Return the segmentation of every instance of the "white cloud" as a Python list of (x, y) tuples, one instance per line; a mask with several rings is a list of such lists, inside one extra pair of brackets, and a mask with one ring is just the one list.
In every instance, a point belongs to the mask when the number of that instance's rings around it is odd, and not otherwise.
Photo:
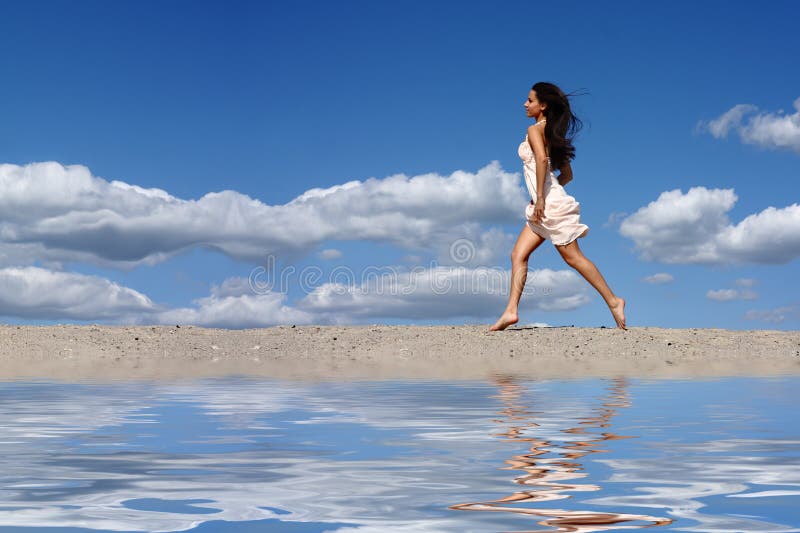
[[(472, 317), (488, 320), (501, 312), (507, 302), (510, 271), (496, 268), (439, 267), (410, 269), (388, 266), (366, 272), (358, 283), (328, 282), (316, 286), (304, 297), (289, 306), (285, 294), (263, 290), (257, 284), (253, 289), (246, 278), (229, 278), (220, 286), (212, 287), (210, 296), (194, 300), (192, 306), (141, 315), (138, 323), (191, 324), (209, 327), (243, 328), (248, 327), (264, 327), (280, 324), (350, 324), (365, 323), (380, 319), (445, 320), (453, 318)], [(521, 305), (523, 310), (536, 310), (544, 312), (573, 310), (590, 302), (586, 283), (570, 270), (557, 271), (542, 269), (529, 271), (527, 282)]]
[(157, 324), (193, 324), (212, 327), (260, 327), (290, 323), (313, 323), (318, 317), (285, 305), (286, 296), (278, 293), (256, 294), (250, 287), (247, 279), (235, 277), (227, 279), (219, 286), (212, 286), (209, 296), (195, 300), (193, 307), (171, 309), (154, 303), (146, 295), (103, 278), (76, 273), (53, 271), (38, 267), (0, 267), (0, 316), (9, 316), (38, 319), (60, 319), (120, 323)]
[(800, 255), (800, 204), (795, 203), (783, 208), (768, 207), (759, 213), (749, 215), (738, 224), (725, 227), (717, 239), (721, 257), (734, 262), (773, 263), (787, 263)]
[(342, 257), (343, 255), (341, 251), (337, 249), (331, 249), (325, 249), (319, 252), (319, 257), (326, 260), (338, 259)]
[(650, 276), (643, 278), (643, 281), (650, 283), (657, 284), (662, 284), (671, 282), (675, 279), (671, 274), (667, 273), (657, 273)]
[(466, 237), (481, 243), (483, 258), (493, 255), (488, 243), (476, 228), (482, 223), (524, 222), (525, 193), (518, 173), (504, 172), (496, 160), (474, 173), (456, 171), (446, 177), (431, 173), (410, 177), (402, 174), (311, 189), (284, 205), (269, 205), (232, 190), (209, 193), (197, 200), (182, 200), (160, 189), (146, 189), (119, 181), (108, 181), (92, 175), (84, 165), (63, 166), (55, 162), (34, 163), (23, 166), (0, 164), (0, 242), (10, 246), (25, 247), (2, 261), (33, 256), (46, 261), (76, 261), (127, 268), (142, 264), (154, 264), (187, 249), (201, 247), (217, 250), (237, 259), (252, 261), (273, 253), (284, 259), (296, 259), (328, 239), (378, 241), (409, 248), (443, 252), (456, 239)]
[(760, 263), (765, 264), (787, 263), (800, 255), (800, 206), (796, 203), (783, 208), (768, 207), (759, 213), (750, 215), (736, 225), (730, 224), (727, 214), (738, 199), (732, 189), (708, 189), (704, 187), (693, 187), (685, 194), (678, 189), (661, 193), (658, 199), (639, 209), (620, 223), (620, 234), (633, 240), (642, 259), (672, 264)]
[(757, 293), (753, 291), (745, 289), (744, 290), (730, 289), (721, 289), (717, 290), (711, 290), (707, 291), (706, 296), (707, 298), (718, 301), (745, 300), (752, 300), (757, 298)]
[[(266, 327), (281, 324), (347, 324), (394, 318), (447, 320), (452, 318), (473, 317), (490, 320), (505, 307), (510, 272), (504, 269), (437, 266), (433, 268), (386, 267), (366, 271), (358, 284), (323, 282), (309, 288), (308, 294), (293, 304), (289, 304), (287, 294), (270, 290), (247, 278), (233, 277), (211, 287), (208, 296), (193, 300), (191, 305), (172, 309), (154, 303), (144, 294), (99, 277), (49, 270), (38, 267), (9, 267), (0, 269), (0, 315), (42, 319), (66, 319), (115, 323), (156, 324), (192, 324), (200, 326), (233, 328)], [(555, 311), (571, 310), (590, 302), (587, 286), (572, 270), (558, 270), (530, 270), (522, 302), (522, 310)]]
[[(346, 317), (348, 321), (367, 320), (374, 317), (420, 319), (444, 319), (456, 317), (491, 317), (501, 312), (507, 302), (510, 271), (496, 268), (440, 267), (412, 270), (387, 268), (382, 275), (347, 285), (340, 283), (324, 283), (295, 304), (302, 310), (331, 317)], [(522, 308), (547, 312), (572, 310), (590, 302), (586, 282), (570, 270), (530, 270), (521, 303)]]
[[(219, 327), (258, 327), (289, 323), (348, 323), (379, 318), (442, 319), (467, 316), (491, 319), (506, 304), (509, 270), (485, 265), (499, 261), (505, 266), (515, 237), (496, 227), (482, 228), (484, 222), (523, 222), (525, 203), (518, 173), (504, 173), (496, 161), (474, 173), (458, 171), (446, 177), (432, 174), (410, 177), (399, 175), (308, 190), (285, 205), (268, 205), (231, 190), (207, 194), (197, 200), (181, 200), (164, 191), (98, 178), (82, 165), (63, 166), (54, 162), (0, 166), (0, 266), (36, 261), (52, 268), (7, 266), (3, 271), (0, 302), (8, 316), (148, 323), (177, 323)], [(193, 247), (213, 248), (238, 259), (262, 259), (265, 253), (280, 254), (281, 262), (308, 253), (326, 239), (376, 240), (416, 250), (429, 250), (435, 259), (427, 269), (401, 269), (395, 285), (418, 284), (400, 297), (382, 293), (366, 282), (344, 291), (337, 282), (318, 286), (291, 305), (285, 290), (254, 291), (246, 278), (230, 278), (187, 306), (171, 309), (155, 304), (144, 295), (105, 279), (60, 271), (64, 263), (75, 261), (126, 268), (155, 263)], [(535, 294), (522, 305), (543, 311), (571, 310), (589, 302), (586, 283), (570, 270), (546, 270), (530, 271), (526, 292)], [(320, 258), (340, 258), (340, 250), (322, 249)]]
[(235, 297), (250, 294), (255, 294), (254, 290), (251, 288), (249, 279), (240, 277), (231, 277), (226, 279), (219, 285), (212, 284), (210, 291), (211, 296), (218, 298)]
[[(772, 149), (789, 149), (800, 153), (800, 97), (792, 103), (797, 112), (787, 115), (781, 109), (777, 114), (766, 112), (759, 112), (759, 107), (748, 104), (740, 104), (735, 106), (716, 119), (698, 122), (696, 131), (708, 131), (716, 138), (725, 138), (731, 130), (735, 130), (742, 142)], [(751, 115), (747, 121), (744, 120), (747, 115)]]
[(443, 234), (441, 239), (433, 245), (439, 252), (435, 261), (441, 265), (480, 266), (494, 266), (499, 262), (505, 264), (510, 262), (510, 254), (516, 239), (515, 235), (505, 232), (498, 228), (491, 228), (484, 230), (476, 223), (467, 223), (460, 226), (460, 236)]
[(757, 111), (758, 107), (748, 104), (738, 104), (716, 119), (708, 121), (702, 121), (698, 122), (697, 127), (700, 131), (707, 129), (715, 138), (723, 138), (727, 136), (731, 129), (739, 125), (746, 114)]
[(266, 327), (282, 324), (298, 324), (325, 323), (313, 315), (286, 305), (286, 295), (279, 293), (261, 294), (220, 295), (214, 294), (193, 301), (194, 306), (174, 309), (158, 313), (142, 315), (137, 322), (142, 323), (179, 324), (190, 324), (207, 327), (242, 328)]
[(735, 279), (735, 284), (740, 286), (749, 287), (754, 286), (757, 282), (757, 280), (752, 278), (740, 278), (736, 280)]
[[(0, 267), (13, 266), (32, 265), (37, 264), (43, 267), (54, 270), (63, 270), (65, 264), (54, 255), (49, 254), (46, 248), (40, 244), (12, 244), (3, 242), (0, 236)], [(0, 222), (0, 234), (2, 231), (2, 222)], [(0, 213), (0, 218), (2, 218), (2, 213)]]
[(755, 320), (773, 323), (782, 323), (788, 319), (792, 320), (796, 320), (800, 319), (800, 308), (795, 305), (791, 305), (787, 306), (783, 306), (772, 309), (760, 310), (748, 310), (743, 317), (748, 320)]
[(613, 212), (609, 214), (606, 222), (601, 226), (605, 227), (609, 227), (617, 225), (628, 213), (626, 212)]
[(39, 319), (58, 318), (81, 320), (105, 320), (122, 319), (129, 315), (148, 315), (160, 309), (144, 294), (99, 277), (75, 273), (52, 271), (37, 266), (0, 268), (0, 315)]

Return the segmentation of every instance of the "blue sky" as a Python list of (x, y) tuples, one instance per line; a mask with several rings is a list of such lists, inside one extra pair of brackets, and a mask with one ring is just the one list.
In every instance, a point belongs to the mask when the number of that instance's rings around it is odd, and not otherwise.
[[(800, 46), (792, 23), (800, 14), (797, 2), (770, 2), (757, 14), (744, 2), (603, 3), (579, 2), (564, 6), (534, 3), (228, 2), (5, 2), (0, 19), (0, 110), (0, 313), (9, 323), (192, 323), (211, 326), (248, 327), (287, 323), (493, 323), (506, 303), (498, 291), (433, 293), (424, 284), (408, 295), (348, 289), (330, 275), (347, 270), (359, 281), (368, 267), (388, 269), (402, 280), (413, 267), (426, 267), (422, 274), (509, 270), (511, 245), (522, 227), (526, 199), (517, 147), (530, 123), (521, 106), (533, 82), (550, 81), (573, 93), (573, 109), (586, 125), (576, 139), (575, 178), (565, 189), (581, 203), (581, 217), (592, 230), (578, 242), (618, 295), (626, 297), (628, 326), (798, 329), (800, 302), (793, 288), (800, 254), (800, 209), (796, 181), (800, 160), (800, 75), (794, 65)], [(614, 322), (601, 297), (546, 243), (530, 257), (529, 294), (523, 295), (520, 323), (611, 327)], [(281, 269), (320, 269), (318, 279), (303, 286), (293, 277), (283, 290), (254, 290), (247, 280), (272, 255)], [(462, 264), (447, 255), (453, 242), (467, 243), (475, 257)]]

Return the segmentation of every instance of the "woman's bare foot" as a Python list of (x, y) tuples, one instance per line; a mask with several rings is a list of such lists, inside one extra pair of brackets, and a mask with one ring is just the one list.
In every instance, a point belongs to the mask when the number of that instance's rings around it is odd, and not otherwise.
[(518, 315), (507, 311), (503, 313), (503, 314), (494, 325), (489, 328), (489, 331), (497, 331), (506, 329), (509, 326), (518, 322)]
[(625, 317), (624, 312), (625, 300), (617, 296), (615, 304), (609, 306), (609, 307), (616, 322), (618, 327), (624, 330), (627, 330), (625, 323)]

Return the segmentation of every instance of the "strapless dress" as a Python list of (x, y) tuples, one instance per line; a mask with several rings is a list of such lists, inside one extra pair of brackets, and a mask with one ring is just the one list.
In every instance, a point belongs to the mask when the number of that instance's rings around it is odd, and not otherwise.
[(540, 222), (533, 222), (534, 206), (537, 197), (536, 184), (536, 164), (533, 151), (526, 135), (525, 140), (519, 145), (518, 153), (523, 162), (523, 168), (526, 185), (533, 203), (526, 205), (525, 216), (528, 226), (535, 233), (546, 239), (551, 240), (554, 245), (566, 245), (578, 238), (584, 237), (589, 232), (589, 226), (580, 222), (580, 203), (565, 191), (564, 187), (557, 181), (548, 156), (547, 170), (544, 182), (544, 190), (545, 206), (544, 215)]

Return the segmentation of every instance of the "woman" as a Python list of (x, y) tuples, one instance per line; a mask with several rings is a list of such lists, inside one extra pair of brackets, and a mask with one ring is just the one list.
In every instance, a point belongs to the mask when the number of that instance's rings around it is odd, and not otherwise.
[[(489, 331), (502, 330), (518, 322), (518, 305), (527, 278), (528, 258), (546, 239), (550, 239), (567, 264), (577, 270), (604, 298), (619, 328), (626, 329), (624, 312), (625, 300), (614, 295), (595, 265), (581, 253), (577, 239), (585, 236), (590, 228), (580, 222), (579, 203), (565, 191), (563, 186), (572, 179), (571, 159), (576, 155), (571, 140), (581, 123), (572, 113), (567, 96), (555, 84), (540, 82), (534, 84), (524, 105), (528, 117), (536, 118), (536, 122), (528, 128), (527, 139), (520, 144), (518, 152), (523, 164), (526, 183), (532, 199), (526, 210), (526, 225), (522, 228), (511, 254), (512, 268), (510, 293), (507, 308)], [(552, 168), (558, 168), (560, 172), (557, 180)]]

